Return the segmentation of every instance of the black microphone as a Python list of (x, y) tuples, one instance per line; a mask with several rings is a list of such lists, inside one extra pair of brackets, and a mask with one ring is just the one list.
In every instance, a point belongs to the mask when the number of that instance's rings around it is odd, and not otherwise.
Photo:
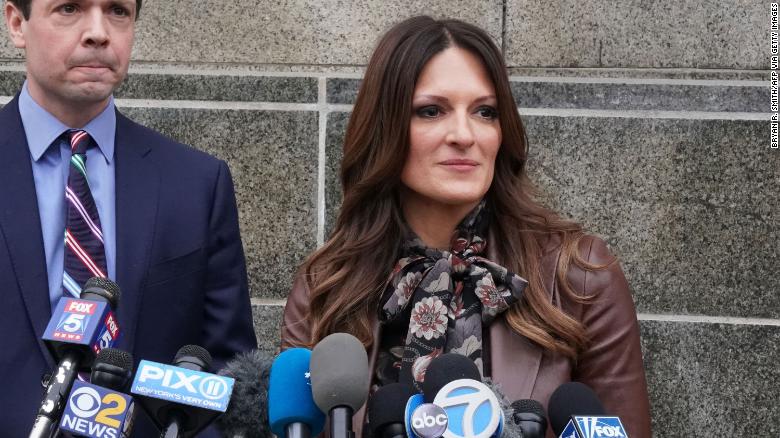
[(351, 423), (353, 414), (363, 406), (368, 395), (369, 385), (369, 374), (367, 353), (362, 343), (354, 336), (344, 333), (335, 333), (326, 337), (315, 346), (312, 352), (310, 365), (311, 375), (312, 395), (317, 406), (324, 412), (329, 413), (331, 438), (355, 438)]
[(132, 355), (119, 349), (105, 348), (96, 357), (89, 383), (78, 381), (74, 383), (59, 425), (59, 430), (71, 433), (75, 436), (91, 438), (104, 438), (108, 437), (127, 438), (132, 431), (135, 410), (133, 398), (125, 393), (131, 378), (133, 365)]
[(601, 416), (607, 414), (601, 402), (593, 391), (586, 385), (579, 382), (567, 382), (558, 387), (551, 396), (548, 405), (548, 410), (551, 426), (556, 436), (560, 436), (573, 415), (584, 415)]
[(558, 437), (582, 438), (598, 436), (619, 437), (628, 437), (620, 419), (616, 416), (609, 416), (594, 391), (586, 385), (578, 382), (569, 382), (562, 385), (554, 391), (550, 398), (548, 409), (553, 430)]
[(481, 382), (482, 380), (480, 371), (474, 362), (466, 356), (455, 353), (445, 353), (433, 359), (428, 366), (425, 372), (425, 377), (422, 383), (422, 387), (425, 403), (431, 403), (442, 388), (451, 382), (461, 379), (469, 379)]
[[(443, 427), (448, 435), (459, 435), (458, 431), (473, 431), (466, 433), (476, 436), (490, 436), (494, 435), (514, 438), (520, 436), (519, 428), (510, 422), (505, 421), (506, 416), (505, 412), (509, 410), (509, 402), (490, 380), (482, 381), (481, 374), (475, 363), (467, 357), (456, 353), (447, 353), (434, 358), (427, 367), (422, 385), (423, 395), (422, 403), (410, 399), (410, 403), (407, 408), (411, 413), (410, 422), (407, 426), (415, 435), (421, 438), (439, 436)], [(442, 420), (438, 425), (434, 424), (438, 417), (434, 416), (434, 412), (443, 412), (447, 418), (446, 422)], [(431, 403), (439, 408), (431, 407)]]
[(513, 423), (519, 426), (522, 432), (522, 437), (527, 438), (544, 438), (547, 428), (547, 417), (546, 419), (544, 408), (540, 402), (530, 399), (524, 399), (516, 401), (511, 404), (512, 412), (511, 418)]
[(60, 298), (42, 338), (53, 356), (58, 363), (56, 371), (48, 381), (45, 395), (40, 406), (29, 437), (34, 438), (50, 438), (55, 432), (55, 428), (61, 417), (71, 389), (79, 371), (89, 371), (99, 350), (114, 346), (119, 335), (119, 329), (114, 312), (117, 307), (121, 293), (117, 284), (105, 278), (94, 277), (88, 280), (78, 299), (67, 297)]
[(238, 355), (226, 364), (218, 374), (236, 379), (227, 412), (217, 419), (216, 424), (225, 437), (239, 436), (243, 438), (271, 438), (272, 434), (268, 419), (268, 397), (270, 372), (273, 359), (266, 354), (258, 350), (252, 350)]
[(405, 415), (406, 406), (409, 399), (417, 393), (415, 389), (412, 385), (400, 383), (391, 383), (378, 389), (369, 400), (368, 407), (368, 423), (372, 432), (371, 436), (378, 438), (406, 438)]
[[(212, 361), (211, 355), (202, 347), (195, 345), (185, 345), (178, 350), (172, 365), (182, 368), (194, 371), (206, 371), (210, 369)], [(187, 407), (179, 405), (169, 405), (167, 411), (159, 413), (165, 428), (162, 429), (161, 437), (170, 438), (174, 438), (185, 435), (181, 432), (188, 430), (188, 424), (192, 415)]]
[(114, 348), (106, 348), (101, 350), (94, 362), (90, 376), (90, 382), (92, 383), (115, 391), (124, 392), (128, 389), (132, 378), (133, 370), (133, 356), (128, 352)]

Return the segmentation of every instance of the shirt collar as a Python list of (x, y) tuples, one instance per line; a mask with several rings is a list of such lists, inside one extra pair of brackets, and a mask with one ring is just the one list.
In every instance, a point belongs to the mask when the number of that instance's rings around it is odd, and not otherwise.
[[(41, 158), (56, 139), (65, 131), (73, 128), (64, 124), (41, 106), (30, 96), (27, 86), (27, 81), (25, 81), (19, 97), (19, 110), (30, 150), (33, 160), (37, 161)], [(99, 114), (82, 128), (92, 137), (107, 162), (111, 163), (114, 157), (116, 122), (116, 116), (114, 99), (111, 95), (107, 107)]]

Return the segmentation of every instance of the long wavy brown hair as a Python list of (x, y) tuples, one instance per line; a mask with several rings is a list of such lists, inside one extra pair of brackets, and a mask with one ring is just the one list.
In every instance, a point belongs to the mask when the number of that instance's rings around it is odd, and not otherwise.
[(565, 277), (572, 262), (588, 270), (594, 268), (578, 256), (578, 242), (584, 233), (581, 226), (540, 205), (535, 199), (535, 189), (526, 173), (528, 146), (527, 137), (512, 95), (502, 54), (488, 35), (478, 27), (456, 20), (435, 20), (426, 16), (418, 16), (397, 24), (381, 38), (370, 60), (347, 127), (341, 166), (343, 201), (332, 233), (327, 242), (304, 262), (301, 269), (310, 291), (309, 321), (311, 325), (311, 346), (333, 332), (348, 332), (360, 339), (367, 347), (374, 342), (371, 323), (377, 318), (379, 302), (392, 269), (399, 256), (404, 219), (399, 201), (400, 177), (409, 148), (409, 129), (412, 112), (412, 100), (418, 76), (428, 61), (437, 54), (452, 46), (470, 51), (482, 60), (495, 86), (497, 109), (503, 140), (496, 159), (494, 178), (486, 196), (492, 215), (491, 234), (500, 262), (529, 281), (522, 299), (505, 313), (506, 320), (514, 331), (546, 349), (574, 358), (586, 342), (582, 325), (554, 305), (544, 286), (540, 263), (552, 237), (558, 235), (562, 251), (557, 265), (556, 280), (564, 293), (580, 301)]

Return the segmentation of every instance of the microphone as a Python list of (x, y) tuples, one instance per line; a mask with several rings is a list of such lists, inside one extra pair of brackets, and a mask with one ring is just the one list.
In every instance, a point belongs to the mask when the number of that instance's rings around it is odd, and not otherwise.
[(422, 387), (425, 403), (432, 403), (435, 397), (442, 388), (449, 383), (455, 380), (462, 379), (469, 379), (477, 381), (481, 381), (481, 374), (475, 363), (467, 357), (463, 355), (455, 353), (445, 353), (433, 359), (427, 367)]
[(140, 362), (130, 393), (140, 396), (139, 401), (157, 427), (162, 432), (161, 437), (170, 438), (195, 435), (211, 423), (217, 416), (226, 411), (230, 399), (235, 379), (205, 372), (211, 365), (211, 357), (208, 351), (197, 345), (186, 345), (177, 352), (172, 366), (145, 360)]
[(313, 349), (310, 362), (311, 374), (312, 394), (315, 402), (322, 411), (330, 413), (330, 438), (354, 438), (354, 433), (351, 426), (352, 416), (365, 402), (368, 395), (369, 385), (369, 374), (367, 353), (362, 343), (354, 336), (344, 333), (334, 333), (321, 340)]
[(436, 395), (432, 404), (444, 410), (448, 420), (446, 432), (442, 435), (446, 438), (488, 438), (502, 435), (504, 419), (504, 414), (498, 399), (492, 390), (482, 382), (470, 379), (459, 379), (446, 384)]
[(315, 403), (312, 394), (313, 386), (310, 380), (310, 363), (312, 355), (311, 351), (305, 348), (291, 348), (278, 355), (271, 367), (268, 393), (268, 417), (272, 431), (277, 436), (283, 438), (307, 438), (318, 435), (322, 432), (325, 422), (325, 416)]
[(95, 361), (89, 382), (75, 381), (59, 425), (60, 431), (66, 431), (78, 436), (93, 438), (128, 438), (134, 422), (134, 405), (132, 397), (123, 393), (129, 382), (132, 374), (133, 359), (130, 354), (118, 349), (106, 348), (100, 351)]
[(428, 366), (422, 385), (423, 393), (421, 397), (415, 396), (408, 401), (406, 412), (406, 423), (407, 433), (410, 437), (427, 438), (437, 438), (442, 436), (446, 438), (488, 438), (501, 435), (503, 431), (504, 415), (501, 404), (492, 389), (481, 382), (481, 375), (475, 363), (463, 355), (452, 353), (447, 353), (434, 358)]
[(63, 296), (57, 304), (42, 338), (53, 356), (58, 363), (56, 371), (50, 378), (29, 437), (34, 438), (50, 438), (65, 408), (67, 395), (71, 389), (79, 371), (88, 371), (98, 353), (105, 348), (113, 347), (119, 336), (119, 328), (113, 311), (117, 308), (121, 293), (117, 284), (105, 278), (95, 277), (88, 280), (78, 299)]
[(269, 378), (271, 367), (271, 358), (266, 354), (258, 350), (252, 350), (238, 355), (226, 364), (218, 374), (235, 379), (232, 395), (226, 412), (216, 420), (216, 424), (225, 437), (260, 438), (272, 437), (268, 416), (269, 386)]
[(627, 434), (619, 418), (615, 416), (608, 416), (596, 394), (588, 386), (578, 382), (567, 382), (558, 387), (551, 396), (548, 405), (550, 420), (555, 436), (570, 438), (627, 438)]
[(117, 391), (124, 391), (128, 387), (132, 377), (133, 369), (133, 358), (131, 354), (122, 350), (114, 348), (106, 348), (101, 350), (94, 362), (90, 376), (90, 382), (97, 385)]
[(522, 438), (544, 438), (547, 428), (547, 419), (545, 415), (544, 407), (538, 401), (530, 399), (516, 400), (511, 404), (512, 412), (511, 418), (513, 423), (519, 426), (522, 432)]
[(387, 385), (380, 387), (373, 396), (369, 399), (368, 408), (368, 423), (372, 432), (371, 436), (378, 438), (406, 438), (405, 415), (405, 408), (409, 399), (417, 394), (415, 388), (411, 385), (400, 383), (392, 383)]

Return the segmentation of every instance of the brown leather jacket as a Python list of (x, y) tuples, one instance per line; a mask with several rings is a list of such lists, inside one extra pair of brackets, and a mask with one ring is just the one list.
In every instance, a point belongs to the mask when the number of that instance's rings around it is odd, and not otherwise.
[[(651, 437), (649, 404), (640, 345), (639, 329), (633, 302), (625, 277), (618, 263), (613, 263), (605, 270), (588, 272), (572, 265), (567, 277), (577, 293), (595, 296), (594, 300), (584, 305), (568, 299), (559, 291), (554, 274), (560, 252), (558, 243), (552, 241), (542, 263), (543, 274), (550, 299), (584, 324), (590, 342), (588, 348), (578, 356), (576, 363), (563, 356), (549, 353), (511, 330), (503, 318), (497, 318), (491, 325), (489, 330), (492, 380), (498, 384), (508, 400), (531, 399), (538, 400), (546, 409), (550, 395), (560, 384), (577, 380), (593, 388), (609, 413), (620, 417), (630, 438), (647, 438)], [(308, 344), (310, 337), (309, 325), (305, 318), (308, 305), (308, 288), (300, 277), (293, 286), (286, 305), (282, 328), (282, 349)], [(603, 239), (587, 235), (581, 241), (579, 247), (581, 256), (591, 263), (602, 265), (614, 260)], [(353, 429), (360, 438), (364, 417), (365, 406), (354, 416)], [(376, 341), (369, 354), (369, 365), (373, 371), (379, 345)], [(374, 321), (374, 339), (380, 339), (380, 325)], [(554, 438), (552, 430), (548, 428), (547, 437)]]

